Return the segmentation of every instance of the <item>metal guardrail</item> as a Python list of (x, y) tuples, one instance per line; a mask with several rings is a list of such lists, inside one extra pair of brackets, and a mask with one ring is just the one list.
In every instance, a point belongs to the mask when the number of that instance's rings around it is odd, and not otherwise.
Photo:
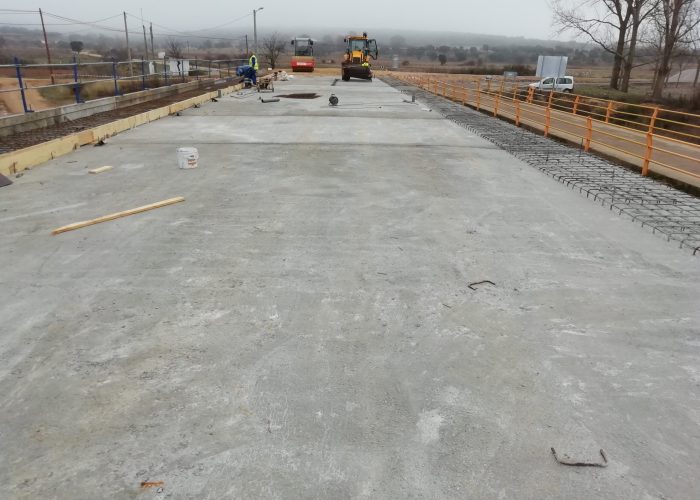
[(676, 172), (684, 180), (700, 186), (700, 115), (661, 108), (656, 106), (637, 105), (555, 91), (542, 92), (516, 81), (503, 79), (496, 80), (475, 78), (452, 83), (428, 75), (392, 73), (393, 77), (416, 85), (433, 93), (479, 110), (486, 110), (495, 116), (513, 120), (517, 126), (524, 124), (541, 130), (545, 136), (552, 135), (581, 143), (582, 149), (587, 152), (592, 149), (609, 153), (617, 153), (616, 157), (640, 166), (642, 175), (648, 175), (650, 170), (661, 173)]
[(16, 57), (13, 65), (0, 65), (0, 76), (6, 79), (14, 79), (16, 86), (9, 87), (0, 87), (0, 100), (7, 94), (21, 98), (21, 111), (5, 113), (5, 116), (32, 112), (68, 104), (68, 101), (78, 103), (109, 96), (117, 96), (132, 92), (167, 86), (174, 84), (203, 79), (215, 79), (235, 76), (236, 67), (248, 61), (239, 59), (223, 60), (175, 59), (167, 58), (152, 60), (111, 61), (103, 62), (79, 62), (76, 57), (72, 63), (62, 64), (23, 64)]

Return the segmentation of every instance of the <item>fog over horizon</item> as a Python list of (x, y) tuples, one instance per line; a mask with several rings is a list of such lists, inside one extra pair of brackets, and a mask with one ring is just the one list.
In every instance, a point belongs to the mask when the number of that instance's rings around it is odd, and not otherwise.
[(253, 33), (253, 9), (264, 7), (257, 15), (258, 33), (263, 34), (273, 31), (294, 35), (306, 33), (312, 36), (367, 31), (371, 36), (379, 38), (407, 31), (446, 32), (504, 36), (546, 40), (559, 39), (566, 41), (568, 37), (558, 37), (551, 25), (551, 15), (547, 0), (495, 0), (490, 2), (445, 0), (438, 9), (427, 3), (412, 5), (396, 2), (379, 3), (366, 0), (347, 2), (308, 0), (304, 2), (290, 2), (279, 0), (262, 0), (248, 4), (201, 0), (196, 3), (172, 0), (165, 7), (162, 2), (126, 1), (116, 4), (109, 4), (83, 0), (66, 1), (46, 0), (37, 5), (17, 0), (4, 0), (0, 15), (0, 26), (20, 26), (28, 29), (40, 28), (38, 14), (6, 12), (7, 9), (34, 10), (42, 8), (45, 12), (95, 24), (71, 24), (69, 20), (62, 20), (51, 17), (46, 19), (47, 30), (57, 32), (79, 32), (92, 31), (117, 34), (123, 27), (122, 11), (128, 12), (129, 31), (140, 29), (141, 14), (146, 23), (154, 22), (154, 29), (162, 33), (177, 32), (199, 35), (216, 32), (240, 36)]

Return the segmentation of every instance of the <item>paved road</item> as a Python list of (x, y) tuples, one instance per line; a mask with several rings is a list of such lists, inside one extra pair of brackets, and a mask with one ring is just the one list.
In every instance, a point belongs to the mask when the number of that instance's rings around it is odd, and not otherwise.
[[(581, 499), (698, 498), (700, 461), (700, 274), (697, 259), (552, 180), (423, 106), (404, 103), (404, 96), (380, 82), (337, 82), (329, 78), (300, 77), (278, 85), (278, 93), (317, 92), (320, 98), (263, 104), (255, 96), (228, 97), (113, 137), (103, 147), (83, 149), (32, 170), (0, 192), (0, 251), (5, 259), (0, 284), (0, 498), (92, 499), (97, 498), (446, 498)], [(54, 227), (180, 195), (187, 202), (51, 237)], [(610, 462), (608, 468), (566, 467), (553, 460), (551, 446), (579, 460), (598, 460), (603, 447)], [(200, 168), (189, 172), (176, 169), (177, 146), (196, 146), (200, 153)], [(107, 165), (115, 168), (101, 175), (87, 175), (87, 169)], [(139, 486), (142, 481), (163, 481), (163, 491)], [(337, 109), (326, 105), (331, 91), (341, 98)]]

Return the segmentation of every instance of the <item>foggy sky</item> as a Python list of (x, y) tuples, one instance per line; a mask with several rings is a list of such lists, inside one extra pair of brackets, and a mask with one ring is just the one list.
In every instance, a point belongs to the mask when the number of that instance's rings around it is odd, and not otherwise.
[[(315, 28), (327, 31), (336, 28), (340, 31), (369, 31), (371, 36), (381, 36), (377, 31), (382, 29), (439, 30), (548, 39), (553, 38), (548, 0), (445, 0), (438, 2), (383, 2), (367, 0), (257, 0), (257, 4), (234, 1), (200, 0), (195, 1), (171, 0), (167, 2), (141, 1), (102, 2), (95, 0), (44, 0), (39, 4), (18, 0), (2, 0), (2, 9), (43, 9), (50, 12), (81, 20), (91, 21), (118, 14), (124, 10), (139, 17), (143, 8), (144, 19), (178, 30), (189, 31), (210, 28), (252, 13), (253, 8), (265, 7), (257, 16), (259, 33), (274, 30), (289, 34), (305, 31), (312, 35)], [(252, 15), (223, 27), (237, 34), (252, 34)], [(0, 12), (0, 22), (39, 22), (32, 16), (15, 16)], [(119, 18), (101, 23), (115, 28), (124, 27)], [(71, 26), (48, 26), (52, 31), (67, 31)], [(82, 27), (76, 26), (74, 31), (83, 31)], [(46, 20), (51, 24), (61, 21)], [(138, 21), (130, 20), (137, 27)]]

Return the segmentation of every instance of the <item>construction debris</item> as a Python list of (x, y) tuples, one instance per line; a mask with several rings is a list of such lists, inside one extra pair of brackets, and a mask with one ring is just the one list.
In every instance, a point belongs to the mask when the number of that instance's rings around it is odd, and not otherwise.
[(574, 458), (569, 455), (565, 453), (560, 455), (558, 455), (554, 447), (551, 447), (551, 451), (555, 459), (561, 464), (571, 466), (579, 466), (602, 467), (608, 467), (608, 461), (605, 453), (603, 449), (598, 450), (603, 461), (593, 461), (586, 459), (580, 459)]
[(280, 102), (280, 99), (278, 98), (274, 98), (266, 99), (260, 98), (260, 101), (263, 103), (267, 103)]
[(468, 288), (470, 288), (472, 290), (477, 290), (477, 288), (474, 288), (478, 285), (485, 284), (490, 284), (494, 286), (496, 286), (495, 283), (489, 280), (484, 280), (476, 282), (475, 282), (468, 284)]
[(12, 184), (13, 183), (10, 179), (5, 176), (1, 174), (0, 175), (0, 187), (4, 187)]
[(149, 488), (158, 487), (159, 489), (164, 485), (164, 481), (142, 481), (140, 484), (141, 488)]
[(105, 166), (93, 169), (92, 169), (88, 171), (90, 174), (97, 174), (102, 173), (106, 171), (110, 170), (114, 167), (112, 166)]
[(53, 236), (54, 235), (78, 229), (91, 225), (109, 221), (143, 212), (173, 204), (185, 201), (185, 197), (175, 197), (155, 203), (108, 215), (85, 221), (75, 223), (60, 227), (52, 231)]
[(337, 106), (339, 102), (339, 101), (338, 97), (334, 94), (331, 94), (330, 98), (329, 99), (329, 104), (332, 106)]
[(320, 97), (320, 95), (315, 93), (291, 93), (293, 94), (288, 94), (278, 95), (277, 97), (281, 98), (294, 99), (315, 99), (319, 97)]

